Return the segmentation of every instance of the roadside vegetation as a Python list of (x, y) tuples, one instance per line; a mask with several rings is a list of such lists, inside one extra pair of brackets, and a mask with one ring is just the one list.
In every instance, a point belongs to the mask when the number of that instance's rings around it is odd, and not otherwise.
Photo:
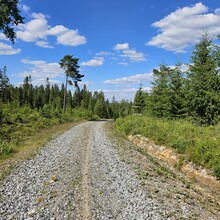
[(180, 63), (173, 67), (169, 67), (163, 63), (158, 69), (153, 69), (154, 79), (152, 83), (152, 89), (150, 93), (145, 93), (140, 86), (136, 94), (134, 101), (134, 115), (116, 120), (116, 126), (119, 131), (126, 135), (131, 134), (140, 134), (149, 138), (159, 144), (163, 144), (176, 149), (180, 153), (186, 154), (189, 160), (197, 164), (211, 169), (218, 179), (220, 179), (220, 85), (220, 77), (219, 73), (220, 61), (220, 47), (214, 44), (207, 34), (202, 36), (201, 41), (196, 44), (191, 59), (191, 63), (184, 69)]
[[(10, 84), (7, 74), (7, 67), (0, 68), (0, 159), (4, 158), (19, 150), (29, 138), (45, 129), (63, 124), (86, 120), (109, 119), (116, 119), (116, 126), (119, 131), (125, 135), (132, 134), (141, 134), (150, 138), (159, 144), (163, 144), (176, 149), (179, 153), (183, 153), (187, 155), (188, 159), (198, 164), (211, 169), (220, 180), (220, 127), (219, 123), (220, 119), (220, 49), (218, 45), (210, 39), (208, 35), (204, 34), (200, 42), (196, 43), (189, 65), (182, 65), (179, 61), (175, 66), (171, 67), (163, 63), (159, 68), (153, 70), (154, 78), (152, 84), (152, 88), (150, 93), (143, 92), (142, 86), (138, 89), (133, 103), (123, 100), (119, 102), (113, 97), (111, 101), (105, 99), (104, 93), (101, 91), (89, 92), (85, 84), (81, 90), (77, 83), (85, 76), (79, 73), (78, 58), (75, 58), (71, 55), (64, 56), (60, 61), (60, 67), (64, 69), (66, 81), (60, 86), (50, 83), (50, 79), (46, 77), (44, 85), (34, 86), (30, 75), (26, 76), (22, 84), (15, 86)], [(8, 10), (1, 25), (0, 29), (13, 43), (16, 36), (9, 24), (13, 23), (18, 24), (23, 22), (23, 18), (19, 14), (19, 10), (15, 11), (15, 14), (10, 15), (10, 9)], [(73, 93), (68, 89), (68, 85), (75, 85), (75, 90)], [(17, 1), (13, 1), (9, 8), (17, 8)], [(6, 20), (11, 15), (14, 20)]]
[(176, 149), (178, 153), (186, 154), (188, 160), (207, 168), (213, 171), (213, 172), (220, 180), (220, 125), (204, 127), (192, 124), (192, 123), (185, 120), (176, 120), (160, 119), (150, 116), (144, 116), (132, 115), (125, 118), (121, 118), (116, 121), (116, 126), (119, 131), (126, 136), (130, 134), (133, 135), (140, 134), (153, 140), (156, 144), (163, 145)]
[[(123, 117), (131, 113), (132, 103), (125, 101), (117, 102), (114, 97), (111, 102), (105, 99), (104, 93), (96, 91), (93, 93), (87, 90), (86, 85), (85, 84), (81, 90), (77, 83), (83, 76), (79, 74), (77, 70), (80, 67), (77, 65), (78, 59), (72, 58), (72, 56), (65, 56), (62, 60), (62, 66), (65, 70), (66, 76), (66, 82), (59, 86), (56, 84), (51, 84), (49, 78), (45, 79), (45, 85), (33, 86), (31, 76), (26, 77), (21, 85), (17, 86), (11, 85), (7, 76), (7, 70), (4, 66), (0, 71), (0, 159), (4, 158), (8, 155), (17, 151), (19, 147), (23, 146), (25, 140), (29, 139), (34, 133), (39, 132), (43, 129), (68, 122), (74, 122), (86, 120), (90, 120), (105, 119)], [(74, 93), (67, 89), (67, 83), (70, 85), (75, 85)]]

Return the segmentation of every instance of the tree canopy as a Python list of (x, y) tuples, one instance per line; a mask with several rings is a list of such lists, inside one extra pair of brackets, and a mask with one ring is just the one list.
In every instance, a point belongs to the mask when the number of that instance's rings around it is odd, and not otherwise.
[(85, 76), (83, 75), (81, 75), (78, 70), (80, 66), (78, 64), (78, 58), (73, 58), (73, 56), (71, 55), (65, 55), (60, 61), (60, 67), (64, 69), (66, 75), (66, 79), (64, 91), (63, 106), (63, 110), (65, 113), (66, 105), (66, 99), (67, 85), (75, 85), (75, 87), (78, 87), (78, 82), (82, 80), (80, 79)]
[(2, 30), (5, 36), (11, 40), (14, 44), (15, 37), (16, 39), (16, 34), (13, 27), (15, 25), (19, 25), (17, 24), (23, 23), (23, 17), (21, 17), (20, 12), (18, 8), (18, 0), (0, 0), (0, 30)]

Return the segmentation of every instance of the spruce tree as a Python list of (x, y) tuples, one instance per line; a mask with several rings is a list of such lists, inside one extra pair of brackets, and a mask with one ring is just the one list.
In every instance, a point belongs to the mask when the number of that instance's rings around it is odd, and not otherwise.
[(189, 99), (189, 104), (192, 115), (199, 123), (208, 125), (212, 125), (217, 123), (219, 119), (220, 109), (220, 80), (217, 69), (218, 66), (214, 51), (213, 52), (212, 42), (206, 33), (202, 38), (200, 42), (196, 44), (191, 59), (191, 63), (193, 63), (189, 66), (188, 79), (188, 93), (187, 95)]
[(0, 70), (0, 100), (1, 98), (2, 102), (7, 103), (5, 102), (9, 101), (10, 96), (9, 91), (9, 85), (10, 87), (9, 78), (7, 76), (7, 69), (5, 65), (2, 70), (1, 68)]
[(144, 95), (142, 89), (142, 85), (140, 85), (139, 88), (136, 93), (134, 98), (134, 102), (133, 105), (135, 113), (142, 113), (144, 106), (145, 108), (145, 104)]
[(187, 114), (186, 102), (185, 91), (186, 93), (185, 86), (185, 81), (184, 74), (181, 70), (181, 65), (179, 62), (175, 67), (174, 69), (170, 70), (169, 79), (169, 93), (170, 111), (169, 116), (172, 118), (181, 118), (186, 116)]
[(151, 99), (152, 107), (151, 105), (152, 114), (158, 117), (169, 117), (170, 115), (170, 95), (169, 80), (169, 76), (171, 69), (165, 65), (163, 64), (162, 64), (159, 69), (154, 69), (153, 72), (154, 76), (154, 80), (152, 83)]

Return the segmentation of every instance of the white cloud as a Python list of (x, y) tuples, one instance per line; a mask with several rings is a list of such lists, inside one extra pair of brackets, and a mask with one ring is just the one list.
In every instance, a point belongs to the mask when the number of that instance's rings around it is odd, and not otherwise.
[(126, 62), (118, 62), (118, 64), (126, 66), (126, 65), (130, 65)]
[(30, 10), (30, 7), (24, 4), (23, 5), (22, 3), (21, 8), (24, 12), (28, 14)]
[(31, 20), (25, 24), (19, 24), (17, 28), (18, 29), (17, 34), (17, 38), (22, 40), (26, 42), (37, 42), (36, 44), (39, 46), (47, 48), (51, 48), (52, 47), (47, 44), (43, 44), (42, 41), (46, 42), (48, 36), (52, 36), (56, 37), (57, 43), (62, 45), (69, 46), (76, 46), (87, 43), (86, 42), (86, 38), (85, 37), (80, 35), (77, 29), (75, 30), (67, 28), (62, 25), (57, 25), (53, 27), (51, 27), (48, 23), (47, 17), (49, 17), (41, 13), (32, 13), (31, 15), (32, 19), (33, 20)]
[(94, 66), (92, 67), (98, 66), (102, 66), (105, 60), (103, 57), (93, 57), (95, 58), (88, 61), (80, 63), (81, 66)]
[(105, 51), (101, 51), (97, 53), (94, 55), (99, 56), (107, 56), (114, 55), (114, 53), (109, 52)]
[[(126, 100), (130, 101), (133, 100), (136, 93), (138, 89), (139, 88), (125, 88), (123, 89), (101, 90), (105, 95), (105, 98), (109, 99), (111, 102), (114, 95), (117, 101)], [(143, 89), (144, 92), (148, 92), (152, 89), (150, 87), (146, 87), (144, 88)]]
[(191, 7), (185, 7), (177, 10), (168, 15), (164, 18), (152, 24), (153, 27), (158, 28), (160, 33), (145, 44), (155, 46), (169, 51), (178, 52), (184, 52), (186, 48), (190, 46), (196, 42), (201, 36), (204, 32), (208, 32), (211, 36), (215, 36), (220, 33), (220, 25), (219, 27), (220, 20), (220, 16), (219, 9), (215, 9), (215, 13), (207, 13), (209, 8), (201, 3), (198, 3)]
[(120, 57), (127, 58), (132, 62), (141, 62), (146, 60), (144, 54), (142, 52), (138, 52), (134, 49), (130, 49), (128, 43), (125, 43), (121, 44), (116, 44), (113, 48), (114, 50), (119, 51), (120, 54), (119, 55)]
[(80, 36), (78, 32), (78, 30), (67, 30), (66, 32), (61, 34), (62, 35), (57, 36), (57, 42), (63, 45), (68, 46), (76, 46), (81, 45), (86, 43), (86, 38), (84, 36)]
[[(46, 78), (42, 78), (44, 77), (40, 78), (39, 78), (32, 80), (32, 84), (35, 85), (45, 85), (47, 83)], [(61, 84), (62, 82), (61, 81), (49, 78), (49, 83), (52, 84)]]
[(125, 50), (129, 49), (129, 44), (128, 43), (125, 43), (121, 44), (116, 44), (113, 49), (116, 50)]
[(215, 14), (220, 15), (220, 8), (218, 8), (215, 10)]
[(2, 33), (0, 33), (0, 40), (10, 41), (9, 40), (9, 39), (5, 37), (6, 36)]
[(25, 24), (20, 24), (18, 25), (17, 38), (21, 39), (26, 42), (33, 42), (41, 40), (46, 40), (47, 38), (47, 32), (50, 27), (47, 23), (46, 16), (40, 13), (36, 14), (37, 13), (33, 13), (32, 16), (34, 19)]
[(68, 31), (68, 29), (62, 25), (58, 25), (48, 30), (48, 34), (51, 35), (57, 36), (61, 35), (67, 31)]
[(44, 48), (53, 48), (53, 46), (49, 45), (49, 42), (45, 41), (38, 41), (37, 40), (36, 45)]
[(45, 61), (39, 60), (33, 61), (25, 59), (21, 60), (21, 62), (30, 66), (26, 67), (30, 69), (29, 70), (18, 74), (19, 75), (25, 77), (23, 76), (31, 75), (32, 79), (37, 80), (44, 79), (45, 81), (47, 77), (51, 80), (56, 80), (56, 78), (62, 76), (63, 74), (63, 70), (60, 68), (59, 63), (48, 63)]
[(151, 81), (153, 78), (153, 74), (151, 71), (150, 73), (140, 74), (135, 75), (127, 77), (120, 78), (111, 80), (107, 80), (102, 83), (109, 84), (139, 84), (141, 82), (151, 82)]
[(5, 44), (0, 42), (0, 55), (13, 55), (17, 54), (21, 52), (21, 49), (16, 49), (14, 48), (10, 45)]
[(133, 49), (134, 50), (130, 49), (125, 49), (127, 50), (123, 50), (123, 54), (119, 55), (122, 57), (128, 58), (133, 62), (141, 62), (146, 60), (143, 53), (142, 52), (138, 52)]

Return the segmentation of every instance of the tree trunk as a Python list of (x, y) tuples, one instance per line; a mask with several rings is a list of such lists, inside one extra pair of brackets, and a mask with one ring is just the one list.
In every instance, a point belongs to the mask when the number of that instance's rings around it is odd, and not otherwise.
[(63, 107), (63, 113), (65, 113), (66, 109), (66, 97), (67, 89), (67, 85), (68, 79), (66, 74), (66, 81), (64, 90), (64, 94)]

